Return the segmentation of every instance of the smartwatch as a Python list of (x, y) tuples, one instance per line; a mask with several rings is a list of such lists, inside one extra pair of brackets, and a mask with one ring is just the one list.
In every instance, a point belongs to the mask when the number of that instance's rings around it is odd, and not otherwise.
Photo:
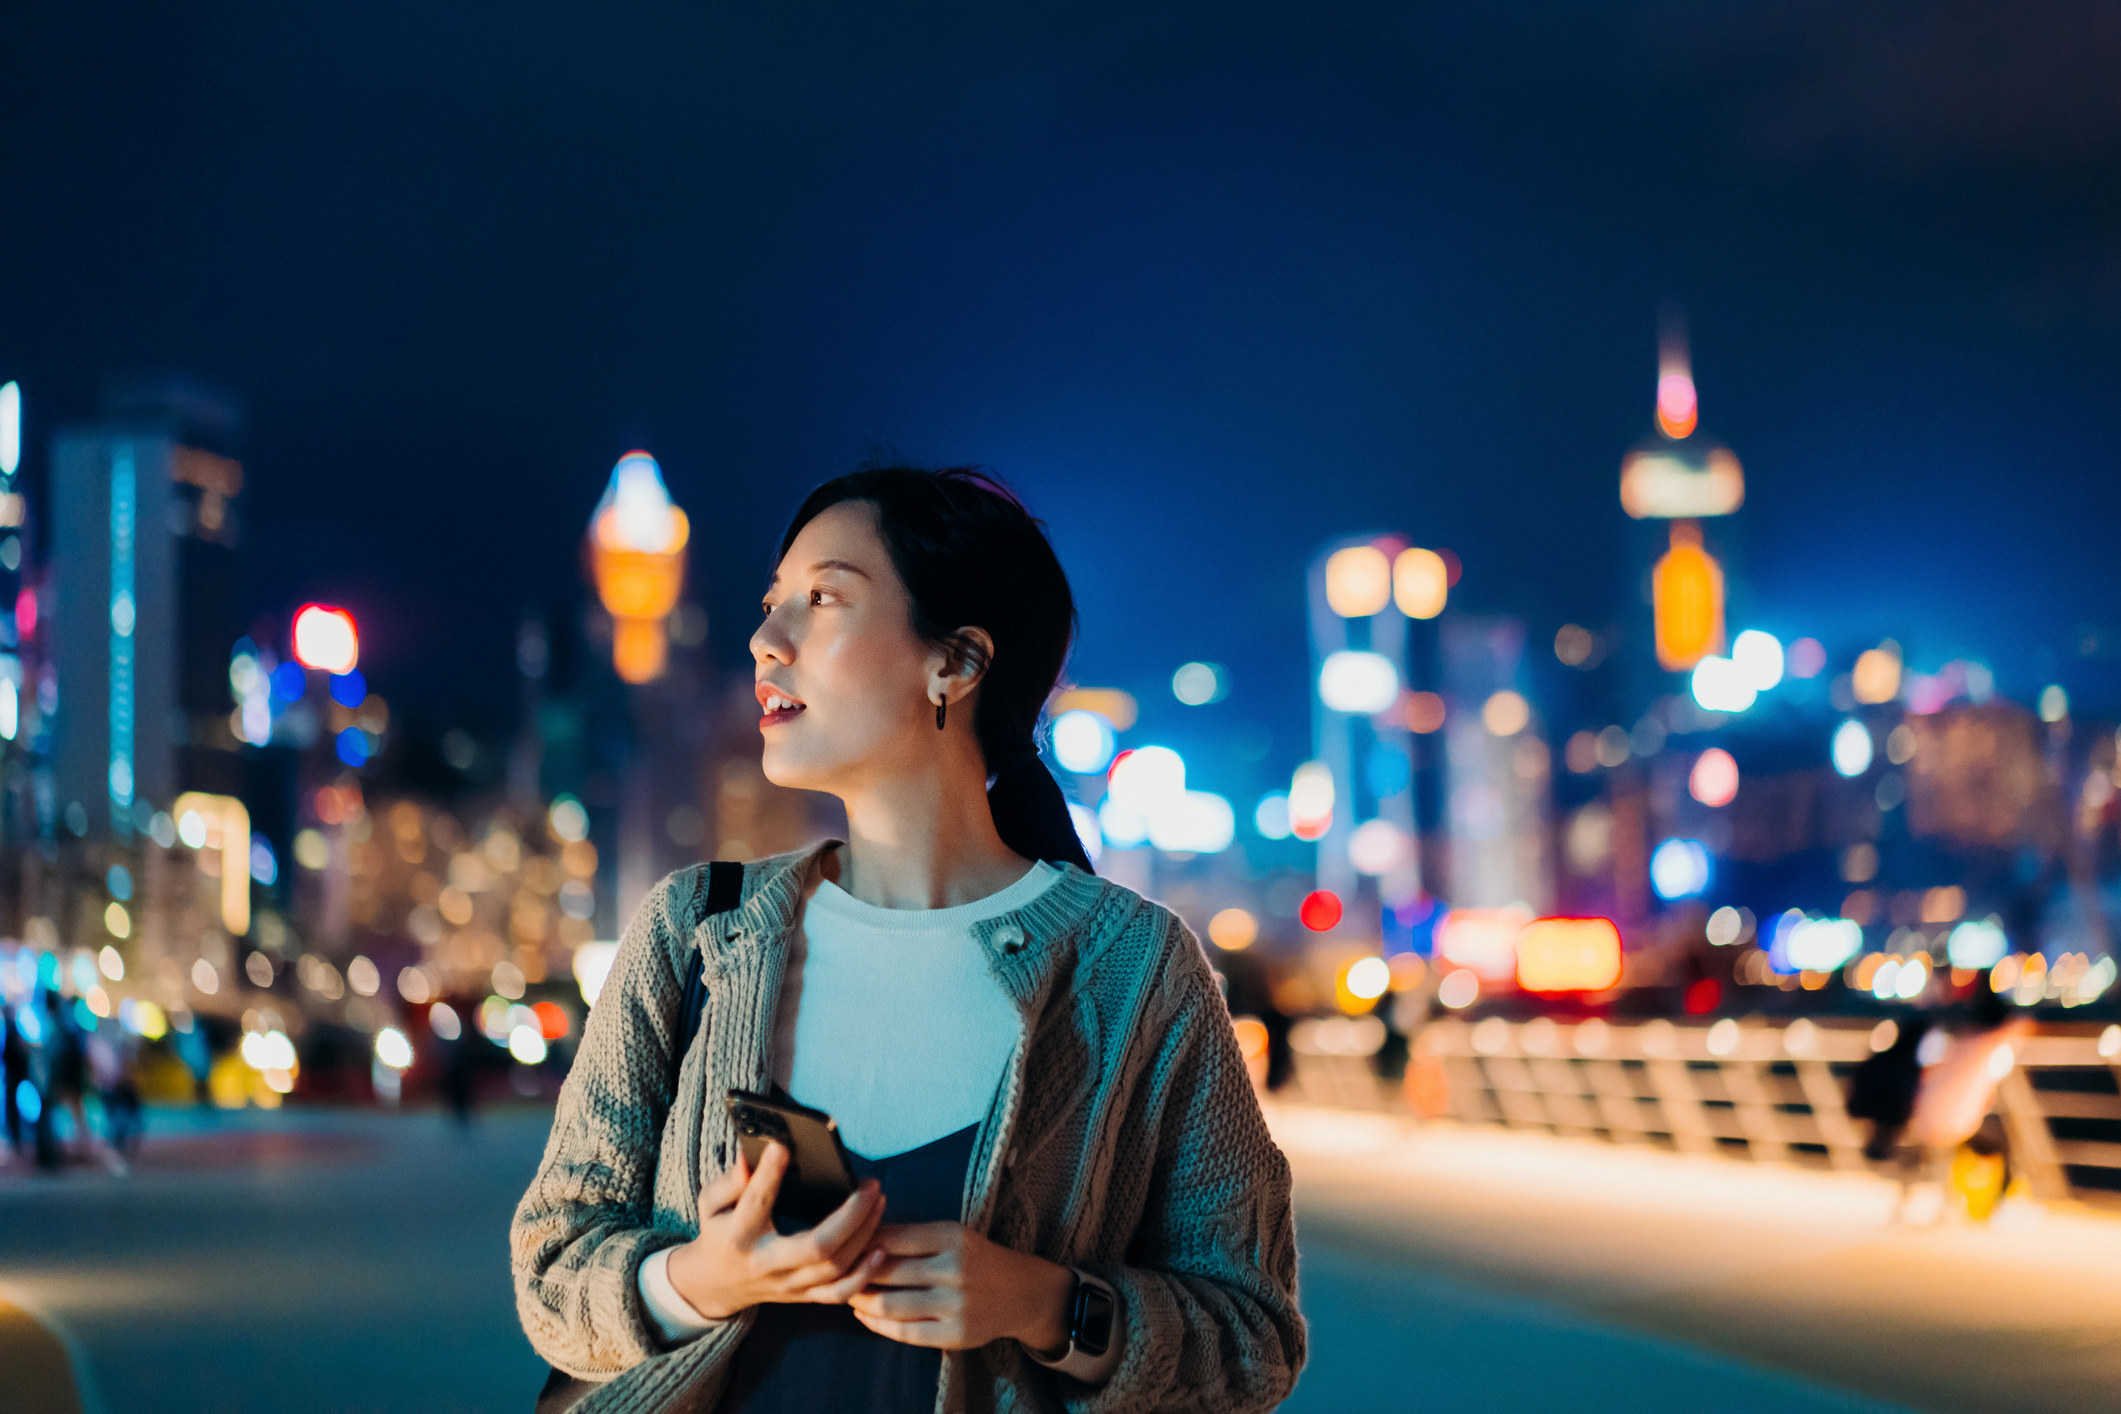
[(1077, 1268), (1070, 1268), (1076, 1278), (1069, 1305), (1068, 1346), (1062, 1355), (1051, 1360), (1029, 1351), (1037, 1362), (1087, 1383), (1098, 1383), (1109, 1377), (1119, 1358), (1117, 1294), (1108, 1283)]

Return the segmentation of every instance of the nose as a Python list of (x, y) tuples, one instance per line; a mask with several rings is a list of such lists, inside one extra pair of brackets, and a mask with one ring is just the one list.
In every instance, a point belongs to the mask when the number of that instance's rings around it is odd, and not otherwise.
[(792, 647), (776, 611), (765, 616), (750, 638), (748, 648), (755, 662), (762, 663), (770, 661), (787, 662), (792, 661)]

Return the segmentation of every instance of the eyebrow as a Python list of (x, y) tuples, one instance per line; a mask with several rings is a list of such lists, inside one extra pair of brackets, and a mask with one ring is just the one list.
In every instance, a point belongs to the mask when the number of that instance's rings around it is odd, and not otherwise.
[[(825, 559), (814, 563), (810, 568), (810, 572), (814, 574), (822, 570), (835, 569), (846, 571), (860, 576), (866, 579), (873, 579), (859, 566), (841, 559)], [(780, 576), (777, 570), (768, 583), (768, 588), (779, 581)]]

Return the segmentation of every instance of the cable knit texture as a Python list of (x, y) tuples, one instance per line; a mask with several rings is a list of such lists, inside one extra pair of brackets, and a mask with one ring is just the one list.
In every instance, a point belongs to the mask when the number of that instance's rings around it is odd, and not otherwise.
[[(980, 1131), (967, 1179), (962, 1221), (1000, 1243), (1098, 1274), (1121, 1293), (1124, 1356), (1108, 1383), (1091, 1388), (1033, 1363), (1012, 1340), (944, 1356), (936, 1411), (1065, 1411), (1069, 1414), (1269, 1410), (1288, 1394), (1305, 1357), (1306, 1331), (1296, 1306), (1296, 1258), (1289, 1166), (1265, 1128), (1215, 979), (1197, 940), (1169, 910), (1070, 865), (1062, 878), (1024, 907), (976, 923), (983, 953), (1026, 1023)], [(647, 1321), (636, 1273), (647, 1254), (697, 1235), (699, 1188), (735, 1160), (735, 1132), (719, 1098), (728, 1088), (766, 1089), (775, 1006), (791, 931), (822, 864), (823, 845), (746, 865), (741, 906), (703, 923), (706, 866), (681, 869), (659, 883), (632, 918), (561, 1095), (550, 1140), (510, 1230), (518, 1313), (534, 1349), (554, 1366), (603, 1383), (575, 1408), (583, 1413), (713, 1410), (752, 1315), (744, 1311), (671, 1349)], [(670, 1086), (686, 959), (696, 946), (703, 957), (709, 1009)]]

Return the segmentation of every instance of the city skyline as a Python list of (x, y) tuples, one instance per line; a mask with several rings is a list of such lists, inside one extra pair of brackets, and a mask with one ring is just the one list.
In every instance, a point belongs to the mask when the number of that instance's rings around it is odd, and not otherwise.
[[(56, 426), (94, 416), (107, 379), (172, 370), (233, 389), (252, 410), (248, 609), (261, 620), (322, 597), (361, 614), (377, 687), (417, 713), (506, 730), (515, 620), (526, 604), (581, 605), (580, 531), (614, 459), (636, 443), (654, 452), (698, 531), (694, 570), (716, 662), (736, 668), (779, 520), (805, 488), (885, 445), (916, 461), (991, 465), (1050, 522), (1084, 610), (1075, 678), (1129, 687), (1151, 712), (1177, 712), (1155, 676), (1197, 658), (1232, 669), (1226, 718), (1269, 727), (1277, 769), (1303, 754), (1302, 565), (1329, 538), (1386, 530), (1459, 551), (1469, 569), (1454, 606), (1525, 618), (1535, 645), (1561, 623), (1639, 620), (1635, 562), (1614, 493), (1619, 455), (1649, 428), (1659, 310), (1688, 312), (1705, 428), (1740, 450), (1750, 473), (1731, 620), (1850, 651), (1893, 634), (1919, 663), (1980, 656), (2021, 701), (2058, 676), (2111, 697), (2112, 644), (2077, 653), (2121, 587), (2102, 543), (2113, 514), (2115, 311), (2102, 257), (2117, 124), (2058, 33), (2031, 21), (1998, 33), (1964, 10), (1909, 38), (1808, 11), (1779, 31), (1643, 11), (1388, 20), (1356, 9), (1302, 34), (1236, 14), (1198, 46), (1183, 23), (1094, 19), (1065, 35), (1029, 18), (970, 25), (948, 57), (913, 58), (947, 16), (846, 30), (822, 49), (779, 21), (522, 19), (476, 61), (440, 20), (360, 34), (319, 16), (226, 35), (201, 14), (171, 49), (153, 23), (42, 19), (4, 64), (19, 146), (0, 165), (20, 201), (15, 267), (43, 273), (0, 313), (0, 346), (25, 392), (33, 480)], [(2038, 86), (2007, 65), (1966, 93), (1939, 79), (1984, 42), (2044, 70)], [(155, 134), (145, 115), (199, 84), (243, 95)], [(132, 76), (89, 120), (73, 78), (90, 58)], [(536, 159), (485, 160), (510, 123)], [(153, 219), (106, 220), (121, 189)], [(1861, 58), (1896, 76), (1866, 87)]]

